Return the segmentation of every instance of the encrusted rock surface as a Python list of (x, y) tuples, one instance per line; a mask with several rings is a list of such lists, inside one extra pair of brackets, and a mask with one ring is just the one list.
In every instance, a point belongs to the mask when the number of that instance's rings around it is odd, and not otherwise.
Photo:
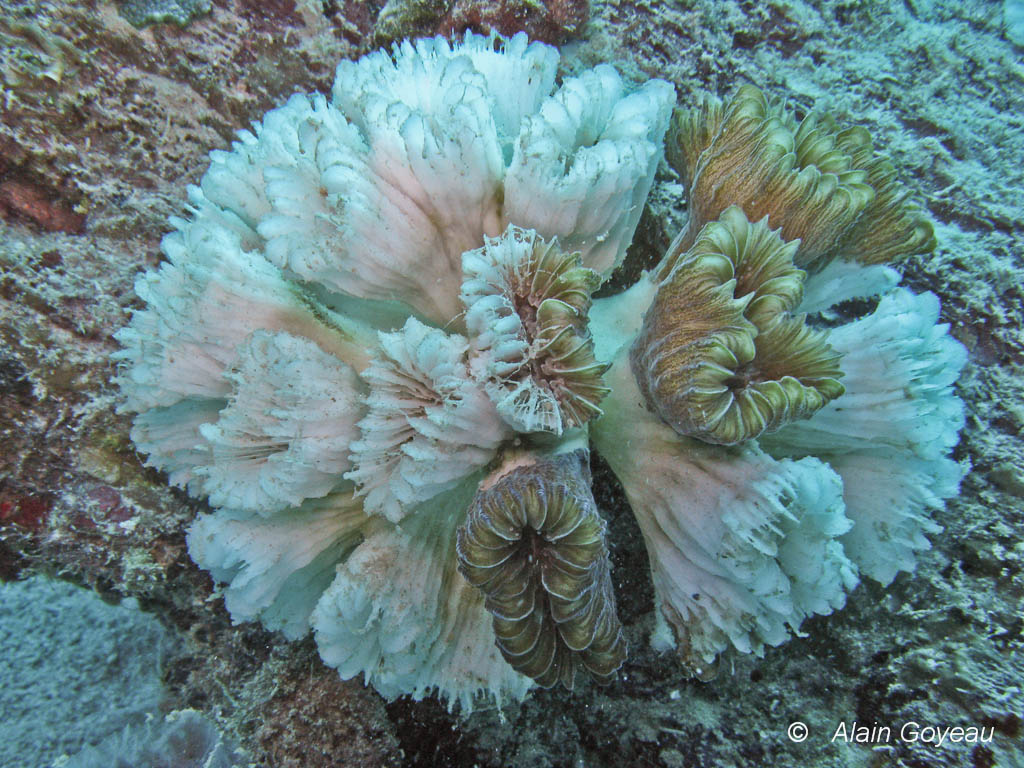
[(557, 45), (565, 42), (579, 34), (589, 19), (591, 3), (587, 0), (388, 0), (379, 14), (374, 30), (376, 42), (383, 44), (406, 37), (439, 34), (460, 34), (466, 31), (485, 33), (493, 31), (509, 36), (523, 30), (533, 39)]
[[(356, 681), (343, 682), (321, 664), (310, 642), (291, 645), (253, 625), (232, 627), (208, 580), (184, 552), (184, 527), (201, 506), (143, 467), (127, 438), (128, 418), (115, 415), (111, 333), (124, 324), (136, 273), (157, 263), (167, 215), (181, 210), (185, 184), (199, 180), (209, 149), (226, 147), (233, 133), (297, 90), (328, 89), (336, 60), (365, 53), (374, 39), (440, 28), (461, 3), (433, 3), (430, 15), (395, 33), (377, 25), (386, 3), (229, 0), (184, 27), (162, 24), (134, 29), (111, 2), (66, 3), (14, 0), (1, 11), (0, 177), (0, 578), (42, 573), (56, 574), (114, 599), (130, 595), (183, 635), (186, 649), (164, 671), (173, 706), (199, 708), (236, 736), (262, 765), (665, 765), (994, 766), (1021, 761), (1024, 528), (1024, 303), (1020, 241), (1024, 230), (1024, 74), (1017, 51), (1004, 38), (999, 4), (947, 0), (874, 3), (607, 0), (593, 3), (591, 21), (560, 26), (567, 72), (611, 59), (628, 77), (665, 76), (685, 102), (702, 88), (726, 95), (738, 82), (752, 82), (803, 110), (813, 103), (869, 128), (937, 222), (938, 251), (906, 265), (906, 285), (941, 295), (944, 317), (971, 356), (958, 390), (968, 406), (967, 427), (956, 457), (972, 465), (960, 495), (936, 519), (944, 527), (914, 576), (901, 575), (887, 590), (867, 582), (854, 592), (844, 612), (805, 623), (806, 636), (757, 658), (729, 657), (712, 683), (690, 682), (640, 640), (653, 629), (652, 594), (641, 536), (609, 471), (595, 462), (596, 500), (606, 514), (620, 616), (634, 653), (611, 686), (535, 692), (523, 705), (458, 719), (433, 701), (387, 703)], [(829, 742), (839, 722), (994, 727), (992, 743), (855, 745)], [(663, 168), (618, 286), (653, 263), (684, 219), (677, 178)], [(522, 3), (527, 30), (566, 3)], [(790, 743), (785, 728), (798, 719), (811, 728), (805, 743)], [(487, 5), (474, 29), (513, 3)]]

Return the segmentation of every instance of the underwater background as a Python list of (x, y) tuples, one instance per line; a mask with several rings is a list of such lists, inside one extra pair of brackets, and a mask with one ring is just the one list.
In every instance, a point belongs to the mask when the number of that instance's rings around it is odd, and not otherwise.
[[(0, 766), (129, 765), (184, 765), (691, 766), (1023, 766), (1024, 602), (1024, 288), (1024, 2), (592, 2), (517, 0), (294, 1), (4, 2), (0, 6), (0, 271), (0, 706)], [(562, 48), (562, 75), (609, 61), (630, 81), (667, 78), (684, 106), (705, 90), (723, 96), (749, 82), (803, 111), (813, 106), (866, 127), (935, 222), (938, 248), (903, 264), (904, 285), (940, 296), (942, 316), (970, 356), (958, 386), (968, 417), (955, 458), (970, 466), (959, 495), (934, 516), (942, 528), (912, 574), (902, 574), (887, 588), (865, 580), (840, 612), (804, 622), (801, 636), (758, 657), (729, 655), (712, 682), (689, 680), (670, 656), (650, 650), (654, 593), (643, 542), (617, 482), (598, 458), (593, 463), (596, 499), (608, 522), (614, 584), (631, 655), (611, 685), (533, 691), (524, 702), (458, 717), (434, 699), (389, 701), (323, 665), (311, 640), (291, 644), (253, 623), (233, 626), (209, 580), (185, 552), (184, 527), (206, 505), (168, 487), (163, 475), (143, 468), (128, 438), (128, 417), (116, 415), (112, 334), (138, 304), (131, 287), (137, 272), (160, 261), (158, 241), (208, 163), (207, 154), (296, 91), (329, 91), (335, 65), (394, 40), (454, 29), (525, 31)], [(685, 219), (674, 174), (662, 166), (635, 237), (622, 281), (655, 263)], [(984, 727), (985, 743), (832, 739), (840, 724)], [(789, 737), (795, 722), (807, 724), (806, 740)]]

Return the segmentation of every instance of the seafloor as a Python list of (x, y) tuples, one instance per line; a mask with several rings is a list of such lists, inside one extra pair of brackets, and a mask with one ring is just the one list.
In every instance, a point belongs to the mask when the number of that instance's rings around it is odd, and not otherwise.
[[(226, 0), (189, 20), (203, 2), (5, 2), (0, 7), (0, 113), (0, 577), (8, 581), (46, 575), (81, 585), (79, 606), (53, 583), (0, 588), (3, 687), (24, 686), (22, 696), (4, 698), (4, 766), (40, 766), (78, 749), (150, 710), (199, 709), (259, 765), (648, 766), (1021, 766), (1024, 695), (1024, 397), (1024, 248), (1024, 10), (1019, 3), (910, 0), (793, 2), (608, 0), (592, 4), (589, 22), (580, 24), (586, 2), (430, 0)], [(361, 54), (380, 41), (452, 27), (525, 29), (562, 42), (566, 70), (612, 60), (631, 78), (658, 76), (672, 81), (683, 104), (703, 89), (725, 95), (742, 81), (868, 127), (937, 222), (938, 250), (905, 265), (905, 284), (941, 296), (943, 318), (970, 354), (959, 388), (968, 419), (956, 457), (971, 466), (960, 494), (936, 518), (943, 527), (913, 575), (901, 574), (889, 588), (862, 583), (839, 614), (805, 622), (803, 636), (758, 658), (731, 656), (710, 684), (686, 679), (672, 659), (649, 650), (653, 597), (641, 538), (611, 473), (595, 465), (597, 497), (608, 519), (616, 585), (632, 651), (618, 681), (609, 686), (533, 692), (525, 703), (460, 719), (432, 700), (390, 702), (322, 665), (311, 642), (290, 644), (254, 625), (234, 626), (185, 551), (183, 527), (203, 505), (167, 487), (163, 476), (142, 467), (127, 438), (128, 419), (114, 414), (112, 333), (126, 321), (135, 274), (159, 261), (159, 237), (206, 165), (206, 153), (296, 90), (327, 89), (337, 59)], [(830, 740), (839, 723), (974, 726), (995, 729), (990, 743), (860, 745)], [(671, 172), (663, 168), (631, 253), (634, 270), (654, 259), (682, 220)], [(97, 612), (88, 589), (111, 601), (130, 597), (165, 625), (161, 649), (133, 662), (131, 638), (153, 630), (138, 614)], [(59, 666), (96, 667), (90, 683), (52, 684)], [(132, 27), (158, 7), (183, 22)], [(788, 740), (786, 726), (799, 719), (811, 730), (802, 744)]]

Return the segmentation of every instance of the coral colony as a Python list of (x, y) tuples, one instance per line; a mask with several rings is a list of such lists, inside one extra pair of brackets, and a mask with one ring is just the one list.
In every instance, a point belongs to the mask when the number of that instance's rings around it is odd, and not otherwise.
[[(435, 694), (470, 711), (477, 696), (519, 700), (531, 686), (613, 679), (627, 652), (612, 585), (605, 526), (590, 490), (589, 449), (603, 455), (623, 485), (649, 550), (657, 604), (656, 648), (673, 648), (691, 673), (706, 678), (725, 649), (757, 653), (785, 641), (807, 616), (837, 610), (862, 575), (888, 584), (926, 546), (930, 511), (957, 492), (962, 468), (948, 457), (962, 423), (962, 406), (951, 390), (965, 355), (938, 320), (937, 299), (897, 287), (899, 276), (887, 263), (934, 248), (933, 233), (865, 132), (814, 113), (801, 121), (752, 86), (674, 113), (674, 90), (658, 79), (632, 90), (605, 64), (556, 85), (557, 51), (519, 35), (506, 41), (469, 34), (460, 44), (424, 39), (340, 65), (331, 97), (296, 95), (213, 159), (200, 185), (189, 189), (190, 212), (162, 242), (167, 263), (139, 278), (135, 290), (147, 305), (120, 334), (124, 409), (136, 413), (131, 437), (150, 463), (215, 508), (191, 525), (190, 556), (224, 585), (226, 606), (236, 621), (256, 620), (294, 640), (313, 630), (322, 658), (345, 678), (361, 675), (385, 696)], [(624, 258), (666, 143), (668, 160), (684, 182), (691, 220), (659, 264), (625, 292), (595, 301), (591, 296)], [(849, 307), (873, 307), (857, 319)]]

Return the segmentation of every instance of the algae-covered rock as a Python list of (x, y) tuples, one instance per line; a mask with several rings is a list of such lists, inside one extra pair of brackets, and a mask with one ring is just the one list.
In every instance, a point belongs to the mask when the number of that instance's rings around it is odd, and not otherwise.
[(151, 24), (172, 23), (180, 27), (184, 27), (196, 17), (210, 13), (212, 6), (210, 0), (123, 0), (119, 7), (120, 14), (135, 27), (141, 28)]

